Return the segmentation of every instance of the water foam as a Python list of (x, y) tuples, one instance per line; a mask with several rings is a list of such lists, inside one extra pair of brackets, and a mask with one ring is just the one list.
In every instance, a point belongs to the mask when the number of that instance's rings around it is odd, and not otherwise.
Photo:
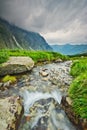
[(41, 99), (45, 99), (52, 98), (60, 104), (61, 103), (61, 99), (62, 97), (60, 92), (56, 90), (51, 92), (52, 93), (44, 93), (36, 91), (37, 92), (30, 92), (27, 90), (25, 90), (21, 95), (23, 99), (24, 111), (24, 115), (27, 116), (29, 115), (29, 111), (30, 107), (32, 107), (35, 102)]

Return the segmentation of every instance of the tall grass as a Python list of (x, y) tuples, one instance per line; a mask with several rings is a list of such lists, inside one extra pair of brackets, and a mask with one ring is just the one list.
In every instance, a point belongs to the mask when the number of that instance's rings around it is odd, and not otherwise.
[(83, 58), (85, 59), (82, 59), (74, 61), (74, 62), (71, 68), (70, 74), (75, 77), (79, 75), (85, 71), (87, 70), (87, 58)]
[(70, 87), (68, 93), (69, 91), (69, 96), (70, 96), (73, 102), (73, 106), (72, 106), (74, 111), (75, 111), (77, 115), (83, 118), (87, 118), (87, 59), (81, 59), (79, 60), (74, 62), (71, 68), (71, 74), (75, 77)]
[(8, 54), (8, 56), (27, 56), (31, 57), (34, 61), (36, 63), (46, 61), (51, 61), (61, 58), (63, 60), (67, 60), (68, 58), (68, 57), (63, 55), (59, 53), (54, 52), (40, 51), (36, 51), (22, 50), (2, 50)]

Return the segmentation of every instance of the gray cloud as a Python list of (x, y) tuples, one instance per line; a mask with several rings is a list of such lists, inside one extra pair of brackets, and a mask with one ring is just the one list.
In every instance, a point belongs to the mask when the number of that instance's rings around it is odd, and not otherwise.
[(46, 39), (49, 43), (64, 43), (68, 42), (79, 43), (87, 43), (87, 0), (46, 0), (0, 0), (0, 16), (4, 18), (10, 22), (16, 25), (25, 29), (41, 33)]

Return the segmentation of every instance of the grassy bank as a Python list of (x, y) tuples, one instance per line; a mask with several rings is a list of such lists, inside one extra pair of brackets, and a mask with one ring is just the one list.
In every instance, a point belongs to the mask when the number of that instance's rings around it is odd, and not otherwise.
[[(40, 62), (49, 61), (49, 62), (52, 61), (59, 59), (59, 58), (63, 60), (67, 60), (68, 57), (63, 55), (59, 53), (54, 52), (40, 51), (35, 51), (21, 50), (0, 50), (1, 54), (0, 52), (0, 63), (6, 62), (5, 61), (9, 58), (7, 57), (14, 56), (27, 56), (31, 57), (34, 61), (36, 63)], [(3, 55), (3, 59), (2, 57)]]
[(83, 118), (87, 118), (87, 58), (83, 58), (85, 59), (80, 59), (76, 61), (75, 60), (71, 68), (71, 73), (70, 71), (71, 75), (75, 78), (74, 79), (70, 87), (69, 91), (69, 95), (72, 99), (73, 103), (73, 108), (76, 114), (81, 117)]

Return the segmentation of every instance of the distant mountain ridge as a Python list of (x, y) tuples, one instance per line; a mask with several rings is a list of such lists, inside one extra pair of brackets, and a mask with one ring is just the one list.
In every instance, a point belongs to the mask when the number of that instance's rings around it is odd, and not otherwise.
[(11, 49), (22, 49), (37, 50), (45, 50), (52, 51), (52, 49), (48, 43), (46, 41), (39, 33), (28, 31), (25, 30), (13, 25), (9, 23), (5, 20), (1, 18), (0, 19), (0, 49), (8, 48)]
[(64, 44), (66, 45), (51, 45), (51, 46), (53, 49), (53, 51), (63, 53), (61, 54), (69, 55), (73, 55), (82, 53), (86, 51), (87, 51), (87, 44), (74, 45), (68, 44)]

